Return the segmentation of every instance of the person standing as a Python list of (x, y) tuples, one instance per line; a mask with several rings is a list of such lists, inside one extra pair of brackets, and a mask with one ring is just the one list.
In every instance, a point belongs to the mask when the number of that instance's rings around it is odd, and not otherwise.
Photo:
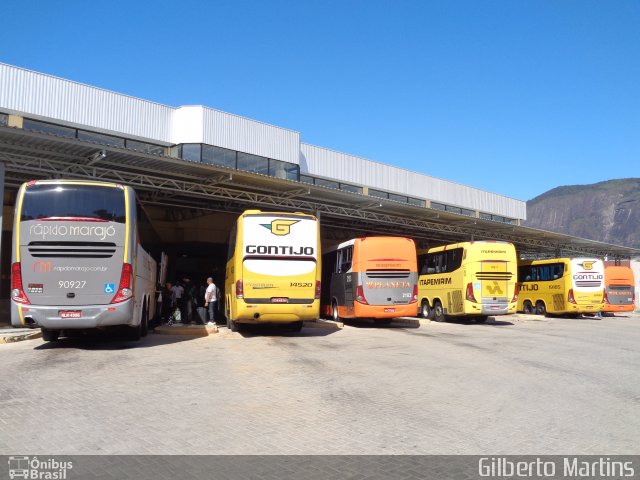
[(167, 282), (161, 291), (161, 312), (162, 322), (171, 325), (172, 323), (172, 314), (175, 307), (175, 299), (173, 291), (173, 285), (169, 282)]
[(184, 324), (189, 323), (186, 315), (184, 288), (179, 281), (172, 289), (177, 307), (180, 312), (180, 322)]
[(212, 277), (207, 277), (207, 287), (205, 293), (205, 308), (207, 308), (208, 314), (208, 325), (215, 325), (215, 315), (217, 300), (217, 288), (213, 281)]

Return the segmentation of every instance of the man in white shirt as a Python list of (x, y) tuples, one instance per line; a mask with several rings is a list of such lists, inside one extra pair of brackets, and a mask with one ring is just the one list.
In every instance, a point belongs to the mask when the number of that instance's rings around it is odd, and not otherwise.
[(217, 298), (217, 288), (213, 281), (212, 277), (207, 277), (207, 287), (205, 293), (205, 306), (208, 310), (208, 325), (215, 325), (215, 314)]
[(184, 290), (183, 286), (179, 283), (178, 283), (171, 288), (173, 295), (175, 299), (176, 305), (180, 312), (180, 321), (187, 324), (188, 320), (186, 317), (186, 311), (184, 299)]

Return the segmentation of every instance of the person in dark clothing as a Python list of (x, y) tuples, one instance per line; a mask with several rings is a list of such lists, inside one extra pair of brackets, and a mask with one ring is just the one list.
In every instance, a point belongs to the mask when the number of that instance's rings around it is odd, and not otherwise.
[(161, 310), (161, 319), (162, 323), (171, 323), (170, 318), (175, 307), (175, 300), (172, 288), (172, 283), (168, 282), (162, 287), (161, 292), (162, 305)]

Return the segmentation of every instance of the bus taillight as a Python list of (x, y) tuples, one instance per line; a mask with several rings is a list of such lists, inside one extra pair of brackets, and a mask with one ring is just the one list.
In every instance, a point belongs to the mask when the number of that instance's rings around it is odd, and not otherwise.
[(364, 295), (363, 285), (358, 285), (355, 300), (360, 303), (369, 305)]
[(571, 303), (575, 304), (577, 303), (574, 296), (574, 293), (573, 289), (569, 289), (568, 294), (568, 302)]
[(30, 304), (29, 300), (23, 290), (22, 278), (21, 273), (21, 266), (20, 262), (16, 262), (12, 264), (11, 271), (11, 296), (12, 300), (18, 303), (25, 304)]
[(514, 295), (511, 301), (511, 303), (513, 303), (517, 302), (519, 293), (520, 286), (517, 282), (515, 285), (514, 291)]
[(608, 304), (610, 303), (608, 297), (606, 290), (603, 290), (603, 303)]
[(413, 291), (412, 299), (411, 299), (410, 303), (416, 303), (418, 298), (418, 285), (416, 284), (414, 284)]
[(471, 282), (467, 284), (466, 295), (466, 300), (472, 302), (477, 303), (477, 301), (474, 295), (473, 284)]
[(321, 281), (317, 280), (315, 286), (315, 299), (320, 299), (321, 295)]
[(243, 288), (243, 281), (242, 279), (238, 279), (236, 282), (235, 288), (236, 290), (236, 298), (242, 298), (244, 297)]
[(132, 285), (132, 274), (133, 272), (132, 265), (128, 263), (124, 263), (122, 269), (121, 277), (119, 285), (118, 290), (115, 295), (111, 302), (112, 304), (116, 303), (120, 303), (129, 299), (133, 296)]

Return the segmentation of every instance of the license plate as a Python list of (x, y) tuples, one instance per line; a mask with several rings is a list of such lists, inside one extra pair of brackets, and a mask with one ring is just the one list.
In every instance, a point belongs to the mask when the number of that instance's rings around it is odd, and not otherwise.
[(288, 303), (288, 298), (284, 297), (273, 297), (271, 300), (272, 303)]
[(59, 316), (66, 319), (81, 318), (82, 311), (59, 311)]
[(387, 313), (391, 313), (395, 312), (395, 308), (384, 308), (384, 312)]

